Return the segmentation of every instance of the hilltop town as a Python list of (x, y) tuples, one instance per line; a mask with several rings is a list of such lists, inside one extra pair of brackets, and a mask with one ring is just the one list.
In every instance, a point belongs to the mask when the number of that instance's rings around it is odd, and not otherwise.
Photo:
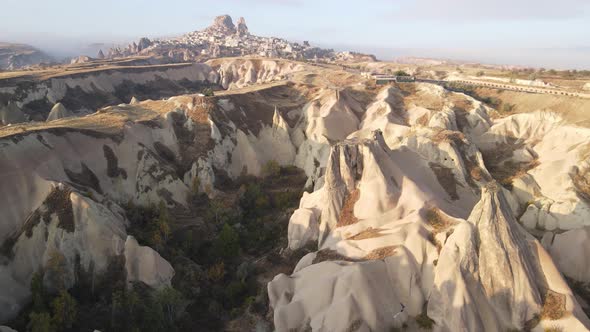
[(125, 47), (116, 47), (109, 50), (106, 55), (101, 50), (97, 58), (118, 58), (138, 55), (161, 56), (173, 61), (203, 61), (211, 58), (253, 55), (263, 57), (301, 60), (305, 59), (326, 62), (351, 61), (376, 61), (375, 56), (353, 52), (336, 52), (332, 49), (325, 49), (313, 46), (307, 40), (301, 43), (291, 42), (281, 38), (256, 36), (250, 33), (244, 17), (240, 17), (235, 24), (229, 15), (217, 16), (212, 25), (203, 30), (191, 32), (176, 38), (151, 40), (145, 37)]

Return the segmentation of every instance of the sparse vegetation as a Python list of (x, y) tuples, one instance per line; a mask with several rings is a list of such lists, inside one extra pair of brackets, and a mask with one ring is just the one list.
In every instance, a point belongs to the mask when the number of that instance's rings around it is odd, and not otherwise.
[(446, 84), (446, 88), (453, 91), (464, 93), (486, 104), (491, 107), (497, 108), (501, 106), (502, 102), (499, 98), (495, 97), (488, 97), (479, 95), (474, 86), (456, 82), (450, 82)]
[(434, 322), (427, 314), (425, 309), (422, 313), (415, 317), (416, 322), (420, 328), (428, 330), (432, 330), (432, 329), (434, 325)]
[(77, 313), (77, 303), (75, 299), (70, 295), (68, 291), (62, 289), (59, 293), (59, 296), (54, 299), (51, 304), (53, 315), (52, 319), (55, 327), (59, 330), (70, 329), (74, 323), (76, 319)]
[(208, 97), (214, 96), (214, 90), (209, 87), (205, 88), (200, 92), (205, 96)]
[(276, 177), (280, 175), (280, 170), (281, 170), (280, 166), (277, 161), (273, 160), (269, 160), (263, 167), (262, 169), (262, 173), (264, 177)]
[(575, 167), (574, 171), (570, 175), (576, 191), (578, 195), (587, 201), (590, 201), (590, 168), (580, 169), (579, 167)]
[(240, 247), (239, 240), (239, 236), (232, 226), (226, 223), (225, 222), (222, 229), (214, 243), (213, 250), (216, 256), (221, 257), (225, 259), (231, 259), (236, 257), (239, 253)]
[(433, 229), (433, 234), (437, 234), (446, 230), (456, 224), (455, 222), (450, 220), (446, 217), (442, 216), (440, 210), (435, 208), (431, 208), (426, 211), (426, 220)]
[(360, 197), (360, 189), (357, 188), (350, 192), (346, 197), (343, 204), (338, 221), (336, 227), (341, 227), (350, 225), (354, 224), (358, 222), (358, 218), (354, 214), (354, 207), (356, 203)]
[(398, 247), (399, 246), (393, 245), (375, 249), (368, 253), (363, 259), (366, 260), (378, 260), (386, 258), (394, 255)]
[(500, 109), (500, 112), (504, 114), (508, 114), (513, 112), (515, 108), (515, 105), (508, 103), (502, 103), (502, 105)]
[(553, 291), (549, 290), (546, 294), (544, 300), (543, 307), (540, 316), (542, 319), (555, 320), (562, 318), (565, 314), (565, 295), (557, 293)]
[(370, 227), (355, 235), (348, 238), (348, 240), (353, 240), (357, 241), (379, 237), (385, 235), (380, 232), (384, 231), (381, 229), (377, 229)]

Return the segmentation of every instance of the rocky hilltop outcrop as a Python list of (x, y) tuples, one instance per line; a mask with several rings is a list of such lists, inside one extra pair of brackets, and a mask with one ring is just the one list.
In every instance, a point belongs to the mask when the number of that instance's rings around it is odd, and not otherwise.
[(236, 30), (237, 34), (241, 36), (249, 33), (248, 26), (247, 28), (246, 22), (244, 17), (240, 17), (237, 22)]
[(53, 58), (39, 50), (29, 45), (20, 44), (2, 43), (0, 41), (0, 69), (15, 70), (25, 67), (42, 63), (49, 63), (54, 61)]
[(235, 25), (230, 15), (223, 15), (215, 18), (212, 25), (200, 31), (191, 32), (177, 38), (153, 40), (148, 43), (141, 43), (148, 38), (142, 38), (139, 43), (132, 43), (125, 47), (117, 47), (108, 51), (107, 58), (116, 58), (139, 55), (145, 55), (163, 57), (172, 62), (202, 61), (220, 57), (231, 57), (249, 55), (262, 56), (271, 58), (302, 59), (312, 59), (325, 62), (377, 60), (374, 56), (351, 52), (335, 52), (331, 49), (325, 49), (311, 46), (308, 41), (302, 44), (275, 37), (263, 37), (250, 34), (244, 18), (240, 17)]
[(214, 19), (213, 24), (205, 30), (214, 34), (218, 33), (223, 34), (236, 34), (236, 28), (231, 17), (228, 15), (221, 15), (223, 16), (218, 16)]

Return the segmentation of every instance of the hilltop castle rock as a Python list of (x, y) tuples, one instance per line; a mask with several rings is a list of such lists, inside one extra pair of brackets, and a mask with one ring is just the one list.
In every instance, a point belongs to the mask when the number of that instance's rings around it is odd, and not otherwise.
[(224, 15), (220, 16), (217, 16), (214, 20), (213, 24), (208, 28), (206, 29), (212, 32), (217, 32), (227, 34), (231, 34), (236, 32), (236, 28), (234, 24), (233, 23), (232, 18), (228, 15)]
[(133, 43), (124, 48), (118, 47), (109, 50), (107, 58), (118, 58), (138, 55), (162, 57), (165, 62), (184, 62), (203, 61), (213, 58), (252, 55), (273, 58), (281, 58), (302, 60), (307, 59), (324, 62), (339, 62), (344, 61), (348, 62), (376, 60), (375, 56), (352, 52), (336, 52), (331, 49), (325, 49), (312, 46), (307, 42), (301, 44), (274, 37), (261, 37), (250, 34), (249, 29), (244, 18), (240, 16), (235, 25), (230, 15), (223, 15), (215, 18), (212, 24), (204, 30), (191, 32), (177, 38), (150, 40), (144, 37), (137, 43)]

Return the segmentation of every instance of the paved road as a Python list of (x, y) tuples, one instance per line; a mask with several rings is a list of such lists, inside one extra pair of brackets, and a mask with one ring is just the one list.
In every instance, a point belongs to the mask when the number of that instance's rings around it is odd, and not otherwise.
[(549, 89), (537, 87), (517, 85), (497, 83), (469, 80), (434, 80), (430, 79), (416, 78), (416, 82), (420, 82), (436, 84), (445, 86), (451, 83), (456, 83), (473, 86), (490, 88), (502, 90), (522, 92), (530, 93), (543, 94), (559, 95), (586, 98), (590, 98), (590, 94), (581, 93), (561, 90), (553, 89)]

